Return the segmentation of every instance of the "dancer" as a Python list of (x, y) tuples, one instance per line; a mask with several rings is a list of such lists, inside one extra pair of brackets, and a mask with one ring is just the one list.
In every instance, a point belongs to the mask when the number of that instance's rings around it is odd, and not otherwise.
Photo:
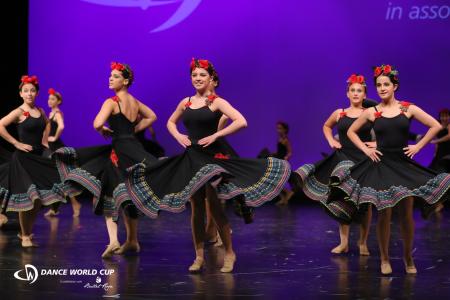
[[(60, 108), (61, 103), (62, 105), (62, 97), (60, 93), (56, 91), (51, 87), (48, 92), (49, 96), (48, 101), (48, 105), (51, 110), (49, 114), (48, 118), (50, 122), (50, 131), (48, 139), (49, 148), (53, 152), (62, 147), (64, 147), (64, 144), (60, 138), (64, 129), (64, 116)], [(79, 217), (81, 208), (81, 204), (77, 200), (75, 197), (70, 197), (71, 202), (73, 210), (73, 217)], [(60, 203), (54, 203), (44, 216), (55, 216), (59, 214), (59, 207)]]
[[(289, 125), (285, 122), (279, 120), (276, 124), (278, 136), (277, 147), (277, 151), (270, 155), (276, 158), (281, 159), (288, 161), (292, 155), (292, 149), (290, 141), (288, 137), (289, 129)], [(281, 191), (280, 196), (281, 200), (276, 204), (282, 205), (286, 205), (289, 201), (293, 194), (293, 191), (283, 187), (282, 193)]]
[[(191, 198), (194, 204), (192, 223), (192, 229), (196, 258), (188, 271), (199, 272), (204, 264), (205, 216), (205, 196), (207, 197), (213, 217), (217, 225), (225, 250), (224, 262), (221, 272), (232, 272), (236, 258), (232, 245), (229, 223), (220, 205), (219, 199), (230, 199), (240, 194), (245, 195), (245, 201), (248, 206), (259, 206), (275, 197), (281, 190), (290, 175), (290, 168), (288, 162), (274, 158), (262, 159), (250, 159), (234, 158), (229, 154), (232, 150), (223, 137), (233, 133), (247, 125), (245, 118), (225, 100), (219, 97), (214, 99), (208, 98), (210, 91), (208, 87), (215, 71), (210, 61), (193, 59), (190, 68), (191, 80), (195, 90), (195, 95), (182, 100), (168, 121), (167, 126), (169, 131), (186, 150), (183, 154), (161, 161), (159, 165), (147, 167), (143, 164), (139, 164), (130, 169), (127, 187), (134, 200), (147, 205), (143, 211), (154, 218), (160, 209), (176, 212), (183, 210), (187, 201)], [(225, 113), (232, 122), (221, 130), (217, 131), (219, 120)], [(178, 131), (177, 124), (181, 118), (189, 134), (183, 134)]]
[[(406, 273), (411, 274), (417, 273), (412, 254), (414, 232), (413, 205), (414, 198), (423, 199), (425, 216), (433, 211), (436, 205), (449, 197), (450, 179), (450, 174), (443, 173), (439, 174), (420, 165), (412, 159), (437, 133), (441, 127), (437, 121), (417, 106), (405, 101), (398, 101), (395, 97), (395, 93), (398, 89), (399, 83), (398, 71), (389, 65), (383, 65), (374, 69), (374, 79), (378, 94), (381, 99), (380, 104), (365, 111), (352, 125), (348, 131), (348, 137), (359, 149), (365, 153), (368, 157), (351, 168), (343, 168), (337, 171), (336, 177), (337, 181), (335, 187), (347, 195), (348, 203), (359, 207), (365, 204), (372, 204), (379, 210), (377, 229), (377, 234), (381, 258), (381, 274), (392, 274), (389, 256), (390, 225), (392, 210), (395, 207), (399, 214), (402, 238), (404, 246), (403, 255)], [(430, 128), (424, 136), (416, 145), (408, 145), (408, 137), (410, 122), (413, 117)], [(377, 143), (377, 149), (368, 147), (357, 134), (368, 124), (373, 124)]]
[[(125, 64), (113, 62), (111, 66), (111, 74), (109, 80), (109, 88), (113, 90), (116, 95), (106, 100), (94, 121), (94, 128), (105, 137), (112, 137), (112, 145), (74, 149), (75, 148), (60, 148), (54, 154), (59, 169), (65, 182), (70, 183), (80, 191), (84, 188), (91, 192), (94, 196), (94, 212), (99, 215), (104, 215), (109, 237), (109, 243), (101, 258), (109, 258), (116, 254), (136, 253), (140, 252), (140, 246), (138, 240), (138, 212), (136, 208), (143, 205), (142, 203), (133, 203), (125, 188), (124, 182), (127, 168), (139, 162), (151, 163), (158, 160), (147, 152), (136, 138), (134, 133), (148, 128), (157, 119), (154, 112), (127, 91), (133, 82), (134, 78), (131, 68)], [(117, 223), (119, 212), (122, 207), (127, 236), (126, 242), (120, 246), (117, 235)], [(142, 118), (137, 122), (138, 114)], [(108, 122), (110, 127), (104, 126)]]
[(448, 109), (444, 109), (439, 112), (439, 120), (441, 127), (435, 139), (430, 142), (435, 145), (435, 151), (433, 159), (430, 165), (430, 168), (438, 172), (450, 172), (450, 125), (449, 121), (450, 117), (450, 112)]
[[(339, 226), (340, 244), (330, 251), (336, 254), (347, 253), (349, 249), (349, 243), (350, 223), (355, 215), (356, 211), (346, 204), (343, 198), (341, 202), (336, 201), (330, 204), (327, 203), (330, 191), (330, 178), (342, 167), (351, 166), (365, 158), (364, 153), (355, 147), (353, 143), (347, 138), (347, 130), (364, 111), (363, 104), (367, 91), (367, 87), (363, 75), (352, 74), (347, 81), (347, 94), (350, 104), (348, 108), (335, 110), (326, 121), (323, 126), (323, 133), (328, 142), (329, 146), (335, 151), (324, 159), (313, 164), (307, 164), (300, 167), (294, 174), (299, 174), (295, 177), (300, 180), (300, 183), (304, 192), (308, 197), (321, 203), (330, 215), (339, 221)], [(362, 218), (360, 228), (360, 235), (358, 243), (360, 255), (369, 255), (367, 244), (372, 212), (370, 206)], [(370, 124), (366, 124), (359, 133), (361, 140), (366, 143), (369, 147), (373, 147)], [(333, 128), (337, 127), (339, 142), (333, 136)]]
[[(65, 202), (65, 196), (70, 195), (70, 190), (61, 182), (54, 162), (50, 159), (43, 156), (48, 147), (48, 135), (50, 128), (48, 121), (43, 110), (35, 105), (35, 100), (39, 90), (38, 77), (24, 75), (21, 80), (19, 88), (20, 95), (23, 100), (23, 104), (12, 111), (6, 116), (0, 120), (0, 136), (17, 148), (9, 162), (0, 166), (0, 198), (2, 202), (3, 211), (18, 211), (21, 231), (20, 235), (22, 247), (31, 247), (38, 246), (32, 240), (32, 231), (37, 213), (42, 205), (46, 206), (59, 202)], [(16, 139), (8, 133), (5, 127), (13, 123), (17, 123), (19, 139)]]

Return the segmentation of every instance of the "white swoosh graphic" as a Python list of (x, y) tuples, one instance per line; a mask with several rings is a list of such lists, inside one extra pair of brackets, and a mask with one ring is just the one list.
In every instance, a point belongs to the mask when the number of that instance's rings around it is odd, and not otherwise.
[(184, 0), (183, 2), (178, 9), (171, 17), (171, 18), (161, 25), (155, 29), (150, 32), (157, 32), (165, 30), (176, 25), (188, 17), (198, 6), (201, 2), (203, 0)]

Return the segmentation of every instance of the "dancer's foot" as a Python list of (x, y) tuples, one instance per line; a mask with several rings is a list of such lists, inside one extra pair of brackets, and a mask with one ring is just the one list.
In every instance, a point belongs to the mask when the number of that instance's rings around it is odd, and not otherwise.
[(405, 271), (408, 274), (417, 274), (417, 270), (414, 263), (413, 259), (412, 258), (410, 259), (404, 259)]
[(381, 273), (384, 275), (388, 275), (392, 273), (392, 270), (390, 262), (382, 262), (380, 267), (381, 269)]
[(370, 254), (370, 253), (368, 249), (367, 244), (359, 244), (359, 252), (361, 256), (369, 256)]
[(331, 253), (336, 254), (340, 254), (347, 253), (349, 250), (348, 244), (339, 244), (339, 245), (332, 249), (331, 252)]
[(24, 248), (38, 247), (38, 245), (32, 241), (32, 235), (26, 236), (22, 236), (20, 235), (21, 242), (21, 246)]
[(119, 249), (115, 251), (115, 254), (124, 255), (131, 254), (135, 254), (140, 252), (140, 247), (139, 243), (135, 242), (131, 243), (132, 242), (125, 242)]
[(59, 213), (60, 212), (53, 210), (55, 209), (50, 209), (43, 215), (46, 217), (53, 217), (58, 215)]
[(115, 251), (116, 251), (120, 248), (120, 244), (117, 242), (107, 245), (107, 247), (104, 252), (103, 252), (101, 257), (104, 259), (110, 258), (114, 255)]
[(233, 271), (234, 265), (236, 261), (236, 256), (233, 252), (233, 254), (226, 254), (224, 258), (224, 264), (222, 268), (219, 270), (223, 273), (229, 273)]
[(204, 259), (203, 257), (198, 257), (200, 256), (196, 257), (193, 263), (189, 268), (189, 272), (192, 273), (197, 273), (199, 272), (203, 269)]

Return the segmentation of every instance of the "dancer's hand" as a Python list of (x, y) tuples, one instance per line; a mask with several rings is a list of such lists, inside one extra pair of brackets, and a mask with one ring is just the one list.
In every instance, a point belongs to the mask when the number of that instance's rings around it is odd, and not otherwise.
[(333, 139), (331, 143), (329, 143), (330, 147), (333, 149), (341, 149), (342, 147), (342, 145), (340, 144), (341, 143)]
[(379, 156), (380, 156), (384, 155), (378, 150), (374, 148), (366, 148), (364, 152), (371, 160), (375, 162), (379, 162), (381, 160)]
[(204, 146), (202, 147), (206, 147), (215, 142), (217, 138), (217, 136), (218, 135), (214, 134), (203, 138), (198, 141), (198, 144)]
[(49, 136), (48, 138), (48, 142), (55, 142), (56, 140), (55, 136)]
[(103, 135), (106, 139), (106, 137), (110, 137), (114, 131), (109, 128), (105, 126), (102, 126), (102, 127), (99, 131), (101, 135)]
[(416, 153), (417, 154), (420, 150), (420, 149), (417, 145), (408, 145), (407, 147), (403, 148), (405, 154), (412, 159)]
[(377, 145), (375, 141), (370, 141), (372, 142), (365, 142), (365, 145), (370, 148), (375, 148), (376, 150)]
[(178, 142), (180, 144), (185, 148), (189, 146), (191, 146), (191, 141), (187, 135), (182, 134), (178, 134), (176, 137), (176, 139)]
[(28, 152), (32, 151), (33, 149), (34, 148), (30, 145), (19, 142), (18, 142), (14, 144), (15, 148), (21, 151)]

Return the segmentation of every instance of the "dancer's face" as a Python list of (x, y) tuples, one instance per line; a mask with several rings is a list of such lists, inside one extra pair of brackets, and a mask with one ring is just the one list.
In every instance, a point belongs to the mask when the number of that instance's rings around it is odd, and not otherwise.
[(119, 90), (128, 85), (128, 79), (125, 79), (120, 71), (116, 70), (112, 70), (109, 79), (109, 88), (113, 90)]
[(60, 104), (60, 102), (58, 98), (54, 95), (49, 95), (48, 102), (48, 106), (51, 108), (57, 108)]
[(388, 76), (382, 76), (384, 75), (380, 76), (376, 79), (376, 86), (379, 97), (383, 100), (387, 100), (391, 99), (394, 95), (395, 90), (397, 89), (397, 85), (393, 84)]
[(195, 89), (203, 91), (209, 88), (211, 83), (212, 83), (212, 79), (208, 72), (204, 69), (200, 68), (196, 68), (191, 72), (191, 77), (192, 83)]
[(362, 84), (358, 83), (353, 83), (348, 87), (347, 96), (351, 102), (353, 104), (358, 105), (362, 103), (362, 102), (365, 98), (366, 97), (365, 88)]
[(284, 135), (286, 134), (286, 130), (285, 129), (281, 124), (277, 124), (277, 133), (280, 135)]
[(23, 85), (20, 91), (20, 95), (23, 100), (26, 104), (33, 105), (34, 105), (35, 99), (38, 93), (36, 88), (33, 84), (29, 83)]
[(441, 124), (448, 124), (450, 120), (450, 115), (447, 113), (441, 113), (439, 116), (439, 117)]

